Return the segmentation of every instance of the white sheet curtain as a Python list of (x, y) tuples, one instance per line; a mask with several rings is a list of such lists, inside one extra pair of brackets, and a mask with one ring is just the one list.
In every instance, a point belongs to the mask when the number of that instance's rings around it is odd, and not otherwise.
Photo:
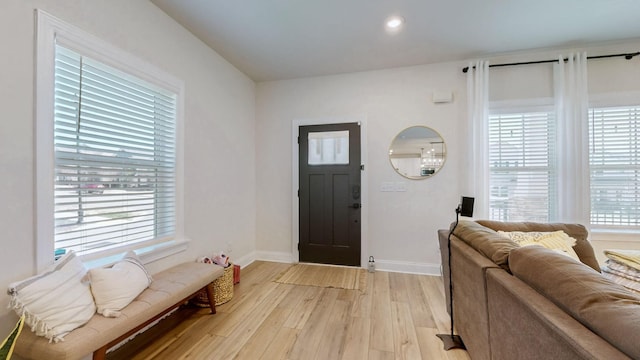
[(588, 117), (587, 56), (585, 52), (569, 54), (566, 60), (560, 55), (558, 63), (554, 64), (554, 93), (558, 128), (557, 157), (557, 178), (558, 212), (556, 221), (589, 224), (589, 185), (588, 156), (589, 152)]
[(489, 180), (488, 141), (488, 112), (489, 74), (489, 61), (480, 60), (469, 64), (469, 69), (467, 73), (468, 117), (467, 115), (470, 138), (468, 139), (467, 160), (462, 162), (462, 174), (467, 174), (465, 184), (467, 193), (462, 195), (475, 197), (474, 218), (488, 218), (489, 210)]

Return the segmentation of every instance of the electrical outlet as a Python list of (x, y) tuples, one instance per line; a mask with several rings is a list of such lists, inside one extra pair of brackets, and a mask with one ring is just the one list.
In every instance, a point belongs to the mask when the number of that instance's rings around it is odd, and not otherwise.
[(398, 192), (406, 192), (407, 190), (407, 183), (405, 182), (396, 182), (395, 185), (395, 191)]
[(383, 192), (391, 192), (395, 191), (395, 184), (392, 182), (382, 182), (380, 187), (380, 191)]

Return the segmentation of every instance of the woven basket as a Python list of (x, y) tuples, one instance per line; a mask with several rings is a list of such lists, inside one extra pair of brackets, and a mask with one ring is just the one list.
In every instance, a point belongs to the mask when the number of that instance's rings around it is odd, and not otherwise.
[[(229, 266), (224, 269), (224, 274), (212, 282), (214, 290), (215, 305), (221, 305), (231, 300), (234, 292), (233, 281), (233, 264), (229, 264)], [(192, 299), (192, 303), (201, 307), (209, 307), (208, 297), (206, 291), (201, 291)]]

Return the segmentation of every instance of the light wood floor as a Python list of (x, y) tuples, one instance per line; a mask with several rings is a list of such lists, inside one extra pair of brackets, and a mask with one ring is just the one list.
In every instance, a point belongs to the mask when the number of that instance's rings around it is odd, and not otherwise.
[[(255, 262), (242, 270), (240, 284), (235, 286), (233, 300), (217, 307), (217, 314), (211, 316), (206, 309), (190, 308), (182, 309), (173, 316), (174, 320), (168, 318), (159, 336), (141, 345), (137, 338), (129, 345), (111, 354), (108, 358), (145, 359), (263, 359), (267, 360), (280, 359), (470, 359), (465, 350), (445, 351), (435, 333), (448, 333), (449, 319), (445, 309), (442, 281), (440, 277), (381, 272), (368, 273), (368, 286), (366, 291), (335, 289), (281, 284), (271, 281), (291, 264)], [(162, 329), (162, 323), (155, 328)]]

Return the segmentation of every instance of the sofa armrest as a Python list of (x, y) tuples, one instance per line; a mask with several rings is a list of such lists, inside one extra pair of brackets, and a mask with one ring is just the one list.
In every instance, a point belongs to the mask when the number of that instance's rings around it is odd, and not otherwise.
[[(453, 298), (455, 327), (462, 338), (471, 356), (476, 360), (490, 360), (490, 355), (488, 343), (488, 323), (486, 303), (485, 280), (484, 280), (486, 268), (499, 268), (496, 264), (455, 236), (451, 236), (451, 253), (453, 288)], [(444, 251), (443, 266), (444, 272), (448, 274), (448, 267), (444, 266), (449, 262)], [(449, 293), (448, 281), (444, 281), (445, 293)], [(447, 244), (444, 240), (443, 245), (443, 252)]]

